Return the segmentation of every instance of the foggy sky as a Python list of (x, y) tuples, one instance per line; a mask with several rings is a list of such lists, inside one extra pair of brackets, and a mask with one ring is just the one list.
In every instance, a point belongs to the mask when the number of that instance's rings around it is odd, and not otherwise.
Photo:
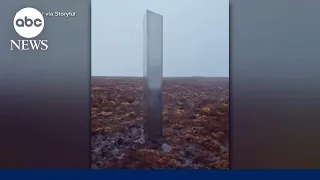
[(225, 77), (229, 77), (229, 1), (223, 0), (200, 0), (196, 1), (192, 0), (122, 0), (92, 0), (92, 27), (91, 31), (92, 37), (92, 56), (91, 60), (92, 64), (92, 76), (142, 76), (143, 72), (143, 42), (142, 38), (143, 34), (143, 16), (147, 8), (148, 9), (163, 16), (164, 24), (164, 43), (163, 76), (204, 76)]

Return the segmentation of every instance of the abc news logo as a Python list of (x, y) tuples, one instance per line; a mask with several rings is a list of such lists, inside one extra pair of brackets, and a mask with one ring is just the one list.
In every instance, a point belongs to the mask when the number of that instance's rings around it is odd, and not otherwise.
[(25, 8), (24, 8), (17, 12), (15, 16), (13, 22), (13, 24), (15, 31), (22, 37), (26, 39), (16, 40), (10, 40), (10, 50), (21, 50), (25, 51), (30, 50), (47, 50), (49, 46), (48, 45), (48, 40), (38, 40), (32, 39), (39, 35), (42, 31), (44, 27), (44, 19), (42, 15), (37, 9), (29, 7)]

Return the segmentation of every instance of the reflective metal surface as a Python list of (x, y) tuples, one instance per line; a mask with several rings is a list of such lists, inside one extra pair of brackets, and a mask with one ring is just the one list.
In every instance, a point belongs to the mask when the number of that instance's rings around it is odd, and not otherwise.
[(147, 142), (148, 141), (156, 141), (162, 139), (162, 103), (163, 65), (163, 16), (147, 10), (144, 17), (144, 32), (143, 36), (144, 40), (143, 44), (144, 44), (143, 50), (144, 56), (143, 64), (144, 88), (144, 100), (143, 98), (144, 118), (145, 122), (144, 127)]

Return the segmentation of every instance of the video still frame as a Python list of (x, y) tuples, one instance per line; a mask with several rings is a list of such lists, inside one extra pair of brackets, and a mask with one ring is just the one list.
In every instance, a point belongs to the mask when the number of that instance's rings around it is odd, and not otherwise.
[[(198, 3), (159, 1), (151, 2), (140, 0), (134, 3), (113, 1), (96, 1), (92, 3), (92, 28), (91, 127), (92, 169), (225, 169), (229, 169), (229, 4), (216, 1), (202, 0)], [(107, 18), (102, 21), (100, 15), (104, 11)], [(116, 12), (110, 10), (113, 8), (122, 9)]]

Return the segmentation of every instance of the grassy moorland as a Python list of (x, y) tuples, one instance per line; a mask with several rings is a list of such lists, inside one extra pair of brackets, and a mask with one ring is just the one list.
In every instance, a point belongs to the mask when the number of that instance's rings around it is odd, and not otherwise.
[(195, 77), (177, 78), (164, 78), (163, 105), (163, 134), (165, 142), (161, 148), (155, 148), (144, 142), (143, 133), (142, 102), (143, 93), (142, 84), (142, 78), (128, 77), (92, 77), (92, 108), (91, 133), (92, 145), (92, 168), (97, 169), (111, 168), (132, 169), (222, 169), (229, 168), (229, 78), (223, 78)]

